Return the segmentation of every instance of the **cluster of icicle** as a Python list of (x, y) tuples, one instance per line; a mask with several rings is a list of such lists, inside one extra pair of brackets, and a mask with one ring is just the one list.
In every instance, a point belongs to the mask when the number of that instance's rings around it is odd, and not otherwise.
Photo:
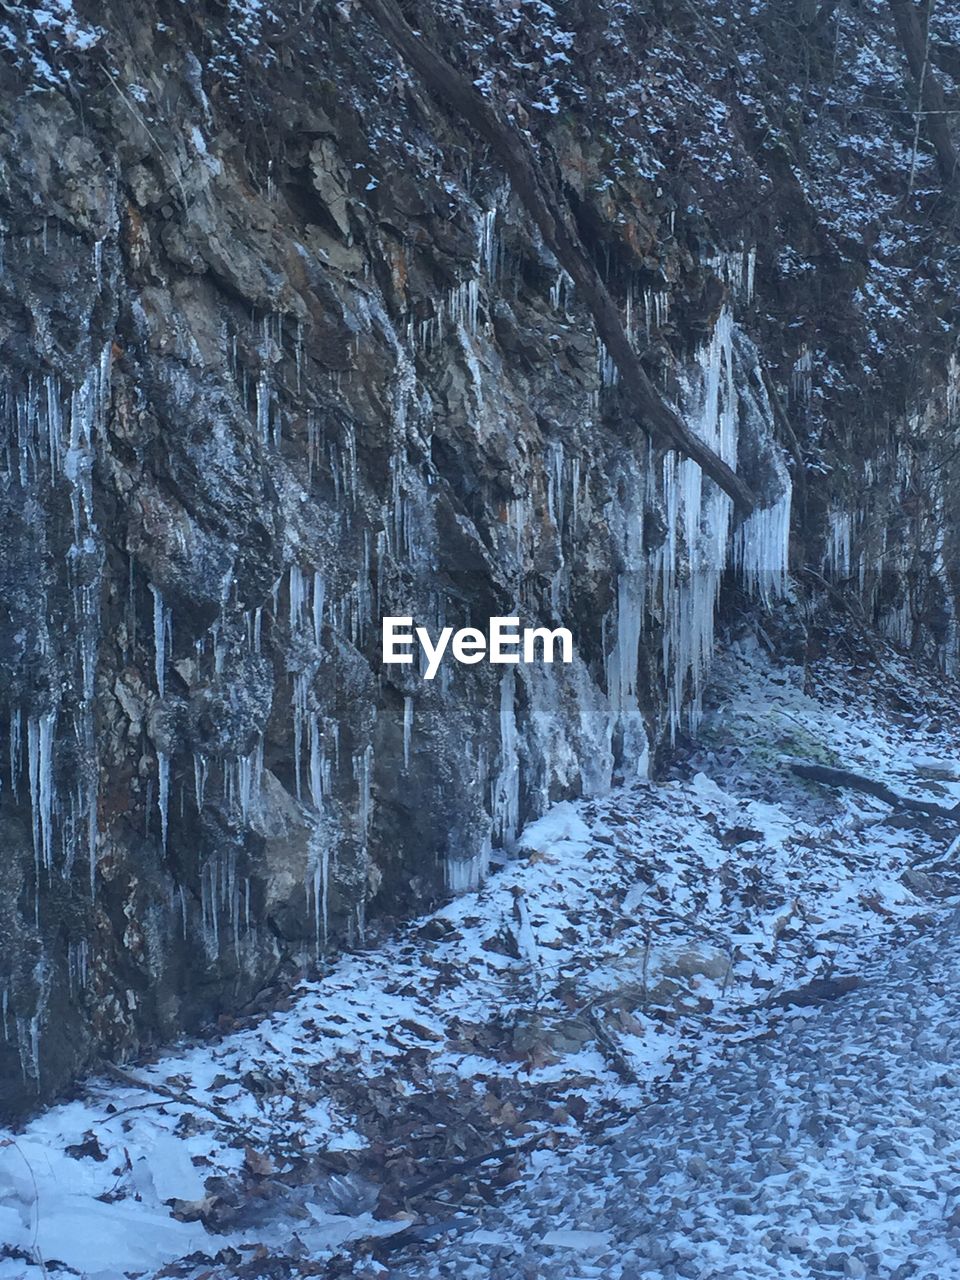
[[(955, 353), (949, 359), (942, 403), (939, 398), (909, 414), (904, 432), (893, 439), (890, 460), (863, 458), (855, 492), (836, 494), (828, 510), (820, 567), (825, 578), (857, 590), (865, 615), (877, 617), (879, 629), (899, 649), (910, 650), (923, 640), (947, 675), (960, 676), (960, 609), (951, 562), (956, 556), (950, 541), (955, 523), (951, 519), (952, 441), (960, 420), (960, 360)], [(809, 399), (812, 361), (806, 348), (795, 365), (795, 393), (801, 400)], [(933, 585), (942, 622), (935, 640), (923, 629)], [(919, 489), (927, 495), (930, 505), (919, 510), (913, 498)], [(919, 450), (915, 442), (923, 440), (927, 447)], [(948, 462), (942, 461), (945, 442)]]
[[(703, 685), (713, 651), (715, 611), (723, 572), (728, 567), (738, 570), (746, 588), (768, 602), (787, 592), (791, 492), (788, 472), (782, 467), (782, 490), (774, 505), (759, 509), (734, 530), (731, 500), (691, 461), (668, 452), (656, 470), (651, 450), (629, 506), (616, 521), (623, 530), (623, 571), (618, 575), (616, 611), (604, 620), (607, 692), (611, 718), (622, 730), (624, 745), (635, 752), (641, 772), (647, 758), (645, 728), (637, 699), (638, 661), (643, 638), (655, 626), (662, 637), (662, 666), (667, 678), (670, 728), (676, 730), (684, 718), (694, 727), (699, 717)], [(738, 398), (734, 364), (734, 318), (727, 306), (684, 381), (680, 410), (694, 431), (731, 466), (737, 466)], [(453, 860), (447, 868), (447, 884), (456, 891), (473, 886), (485, 872), (491, 846), (512, 847), (519, 826), (521, 802), (521, 732), (515, 709), (517, 674), (511, 671), (500, 680), (500, 761), (491, 781), (489, 838), (471, 860)], [(456, 330), (478, 385), (477, 400), (484, 398), (475, 351), (484, 283), (491, 288), (505, 260), (496, 236), (496, 210), (487, 210), (478, 220), (475, 275), (457, 287), (432, 321), (407, 340), (428, 347), (440, 340), (446, 322)], [(550, 441), (546, 456), (547, 509), (557, 534), (558, 557), (551, 584), (550, 605), (558, 622), (569, 602), (568, 546), (572, 552), (579, 532), (579, 511), (589, 498), (590, 468), (579, 456), (566, 457), (561, 441)], [(624, 319), (631, 341), (647, 340), (669, 317), (669, 294), (630, 282)], [(753, 296), (756, 252), (747, 246), (706, 263), (729, 285), (733, 299), (749, 302)], [(532, 495), (508, 501), (501, 554), (519, 562), (536, 526)], [(665, 510), (666, 537), (661, 546), (647, 553), (642, 547), (644, 507), (657, 503)], [(575, 296), (573, 281), (559, 268), (550, 291), (550, 307), (566, 320)], [(617, 370), (601, 342), (597, 342), (598, 380), (601, 390), (618, 383)], [(516, 607), (537, 606), (529, 583), (519, 582)], [(404, 741), (407, 754), (412, 711), (408, 699), (404, 706)], [(765, 402), (767, 437), (775, 437), (772, 412)], [(588, 409), (599, 415), (600, 393), (592, 394)]]
[[(785, 590), (790, 507), (789, 486), (775, 506), (757, 512), (733, 535), (731, 502), (692, 462), (669, 452), (658, 465), (649, 450), (634, 488), (618, 516), (624, 543), (614, 614), (604, 620), (608, 722), (620, 725), (624, 743), (644, 759), (646, 736), (637, 696), (638, 658), (645, 634), (659, 630), (672, 728), (685, 713), (694, 724), (713, 645), (714, 617), (721, 575), (733, 557), (746, 585), (767, 599)], [(315, 819), (307, 893), (315, 914), (318, 949), (327, 941), (330, 903), (330, 827), (325, 820), (340, 756), (338, 735), (324, 726), (309, 692), (325, 625), (361, 648), (379, 608), (384, 565), (393, 560), (424, 574), (433, 568), (436, 540), (431, 497), (421, 466), (407, 464), (412, 412), (418, 406), (417, 355), (451, 334), (463, 353), (479, 404), (484, 395), (479, 343), (484, 336), (483, 297), (503, 269), (494, 208), (478, 217), (474, 270), (443, 299), (434, 320), (399, 334), (374, 293), (358, 300), (362, 324), (383, 334), (395, 357), (391, 479), (378, 532), (361, 531), (363, 561), (348, 591), (330, 599), (322, 572), (293, 563), (286, 569), (290, 652), (307, 656), (289, 672), (296, 799)], [(92, 892), (95, 882), (97, 772), (93, 724), (94, 673), (99, 635), (99, 575), (75, 574), (74, 601), (82, 704), (75, 732), (92, 764), (79, 772), (70, 797), (57, 795), (55, 759), (60, 726), (58, 707), (14, 709), (10, 716), (11, 772), (15, 790), (25, 762), (31, 805), (38, 878), (58, 861), (68, 871), (85, 824)], [(90, 484), (93, 452), (110, 389), (108, 350), (79, 390), (66, 397), (54, 381), (14, 398), (6, 467), (23, 487), (67, 483), (74, 522), (73, 560), (99, 555)], [(499, 758), (490, 776), (490, 831), (471, 856), (448, 860), (445, 877), (453, 892), (475, 886), (486, 873), (492, 847), (512, 848), (521, 822), (522, 732), (517, 713), (517, 674), (509, 669), (499, 684)], [(681, 410), (694, 431), (731, 466), (736, 466), (738, 394), (734, 372), (732, 312), (726, 308), (683, 383)], [(569, 605), (572, 555), (581, 532), (581, 512), (590, 502), (590, 462), (553, 440), (547, 447), (546, 505), (559, 548), (549, 601), (557, 622)], [(250, 923), (250, 885), (237, 871), (235, 854), (211, 855), (201, 869), (203, 932), (210, 952), (218, 952), (225, 922), (236, 946)], [(314, 416), (308, 421), (309, 471), (328, 464), (345, 530), (357, 514), (360, 490), (356, 438), (349, 424), (328, 442)], [(259, 813), (263, 768), (262, 739), (246, 756), (220, 762), (223, 805), (244, 826)], [(243, 397), (264, 448), (280, 446), (280, 406), (267, 374), (248, 382), (236, 366)], [(667, 291), (630, 286), (624, 323), (638, 343), (665, 324), (670, 310)], [(527, 495), (509, 502), (500, 553), (520, 565), (537, 529), (532, 498)], [(164, 700), (176, 622), (158, 587), (152, 586), (156, 692)], [(368, 745), (351, 754), (359, 836), (364, 855), (373, 818), (373, 747)], [(196, 661), (221, 673), (237, 610), (225, 582), (222, 616), (196, 645)], [(753, 293), (753, 251), (718, 258), (717, 269), (741, 297)], [(161, 847), (168, 843), (171, 776), (170, 755), (159, 750), (156, 781)], [(655, 503), (665, 511), (666, 538), (654, 551), (643, 549), (644, 509)], [(415, 699), (408, 694), (402, 700), (403, 769), (409, 770), (415, 746)], [(244, 642), (252, 655), (260, 654), (262, 609), (243, 612)], [(549, 301), (564, 316), (574, 300), (573, 283), (558, 269)], [(212, 761), (197, 753), (193, 772), (197, 811), (204, 807)], [(282, 319), (261, 321), (259, 339), (266, 357), (283, 344)], [(601, 345), (598, 357), (601, 386), (616, 383), (616, 372)], [(532, 585), (518, 578), (516, 608), (537, 607)], [(298, 327), (295, 346), (298, 384), (301, 376), (302, 335)], [(273, 620), (280, 618), (280, 581), (274, 589)], [(438, 594), (436, 626), (445, 622)], [(86, 958), (71, 971), (86, 973)], [(361, 902), (355, 926), (363, 930)]]
[[(2, 389), (5, 426), (0, 468), (8, 483), (19, 488), (35, 521), (57, 488), (68, 498), (73, 537), (66, 551), (66, 579), (69, 584), (79, 700), (67, 714), (55, 689), (44, 706), (9, 707), (9, 748), (10, 786), (15, 797), (19, 794), (25, 769), (30, 801), (35, 862), (35, 908), (39, 918), (41, 879), (56, 874), (70, 879), (78, 854), (87, 858), (90, 896), (96, 893), (98, 763), (94, 727), (95, 674), (100, 638), (100, 591), (103, 549), (93, 510), (93, 468), (97, 437), (102, 429), (110, 392), (111, 348), (107, 345), (79, 387), (67, 392), (54, 374), (16, 390), (8, 385)], [(57, 751), (66, 735), (74, 752), (79, 744), (79, 764), (63, 792), (58, 786)], [(51, 640), (46, 632), (48, 611), (38, 618), (38, 644), (45, 652)], [(40, 535), (41, 554), (55, 553), (44, 533)]]
[[(661, 633), (662, 669), (666, 677), (669, 726), (674, 733), (683, 720), (694, 730), (700, 717), (703, 687), (713, 653), (715, 613), (724, 571), (730, 566), (738, 572), (746, 588), (767, 602), (787, 592), (791, 489), (785, 467), (781, 473), (782, 492), (773, 505), (758, 509), (734, 530), (732, 501), (692, 461), (668, 452), (662, 459), (659, 476), (654, 474), (653, 453), (648, 453), (642, 485), (623, 523), (623, 571), (618, 575), (616, 617), (607, 621), (607, 689), (612, 708), (625, 730), (639, 715), (637, 700), (638, 657), (643, 637), (655, 623)], [(682, 381), (680, 409), (692, 430), (733, 468), (737, 465), (739, 404), (734, 347), (736, 330), (731, 309), (722, 309), (713, 332)], [(642, 547), (643, 504), (660, 502), (667, 534), (659, 547), (647, 552)], [(771, 412), (768, 432), (774, 433)]]
[[(64, 688), (51, 688), (42, 702), (8, 707), (9, 784), (16, 802), (25, 788), (29, 796), (34, 863), (34, 915), (39, 925), (43, 887), (55, 877), (71, 882), (77, 865), (87, 864), (85, 879), (91, 900), (96, 896), (98, 836), (97, 805), (99, 770), (94, 714), (95, 678), (100, 639), (100, 596), (104, 551), (93, 508), (93, 466), (98, 436), (103, 428), (110, 393), (111, 349), (107, 344), (79, 386), (67, 391), (56, 374), (17, 388), (8, 383), (0, 387), (2, 426), (0, 473), (13, 494), (19, 490), (27, 517), (34, 522), (39, 558), (62, 554), (58, 536), (42, 524), (42, 514), (58, 494), (67, 500), (70, 515), (69, 542), (63, 550), (71, 606), (63, 623), (73, 638), (73, 670), (64, 673)], [(15, 1036), (24, 1077), (38, 1080), (41, 1007), (28, 1012), (11, 1008), (9, 989), (2, 993), (3, 1037)], [(77, 990), (87, 983), (88, 949), (84, 939), (67, 939), (69, 979)], [(42, 654), (55, 648), (49, 629), (52, 611), (45, 599), (36, 616), (36, 645)], [(42, 953), (34, 966), (39, 991), (48, 989), (48, 963)], [(64, 747), (72, 758), (68, 777), (58, 767), (58, 757)], [(41, 583), (47, 576), (39, 564), (36, 575)]]

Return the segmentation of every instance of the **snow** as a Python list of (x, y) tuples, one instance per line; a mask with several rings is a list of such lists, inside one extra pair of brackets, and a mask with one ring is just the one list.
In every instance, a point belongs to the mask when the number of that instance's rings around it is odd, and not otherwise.
[(519, 847), (523, 850), (535, 850), (562, 845), (588, 845), (591, 840), (591, 830), (581, 817), (577, 806), (569, 802), (560, 802), (554, 806), (541, 818), (527, 825), (524, 829), (519, 842)]
[[(453, 1079), (463, 1107), (508, 1108), (481, 1146), (516, 1145), (522, 1174), (499, 1208), (462, 1210), (458, 1251), (539, 1251), (548, 1275), (627, 1276), (631, 1258), (659, 1248), (727, 1276), (767, 1276), (764, 1232), (810, 1239), (811, 1205), (836, 1215), (861, 1183), (856, 1080), (863, 1079), (866, 1099), (880, 1098), (884, 1040), (895, 1036), (899, 982), (884, 975), (925, 947), (955, 963), (930, 931), (960, 902), (960, 879), (946, 856), (957, 834), (902, 830), (882, 801), (799, 782), (784, 761), (831, 758), (913, 795), (960, 773), (955, 697), (927, 686), (892, 653), (865, 685), (855, 669), (771, 667), (748, 636), (719, 662), (696, 742), (661, 782), (636, 780), (604, 796), (559, 804), (517, 836), (517, 855), (486, 883), (372, 950), (341, 957), (274, 1011), (130, 1068), (130, 1080), (91, 1080), (78, 1097), (0, 1135), (0, 1225), (9, 1255), (0, 1260), (0, 1280), (38, 1280), (64, 1264), (94, 1280), (114, 1280), (172, 1265), (176, 1276), (234, 1277), (214, 1260), (222, 1250), (324, 1259), (405, 1222), (371, 1216), (383, 1170), (369, 1098), (389, 1076), (394, 1109), (449, 1095)], [(915, 1067), (916, 1082), (880, 1104), (877, 1131), (912, 1154), (889, 1170), (890, 1147), (870, 1177), (910, 1201), (906, 1231), (921, 1232), (927, 1186), (946, 1186), (925, 1096), (946, 1108), (950, 1087)], [(770, 1002), (815, 978), (860, 977), (867, 1002), (805, 1009)], [(805, 1139), (814, 1089), (847, 1090), (826, 1152)], [(299, 1153), (338, 1152), (355, 1162), (344, 1176), (319, 1166), (305, 1199), (293, 1174)], [(226, 863), (205, 878), (205, 912), (216, 930), (216, 900), (242, 896)], [(887, 1200), (873, 1220), (892, 1222), (869, 1243), (895, 1258), (902, 1249)], [(833, 1078), (803, 1056), (822, 1022), (827, 1063), (846, 1063)], [(782, 1141), (800, 1149), (798, 1181), (769, 1163)], [(361, 831), (370, 807), (368, 758), (355, 758)], [(939, 1054), (933, 1014), (914, 1031), (915, 1053)], [(315, 892), (322, 934), (327, 870), (318, 833)], [(906, 724), (898, 704), (905, 690), (935, 713)], [(838, 1249), (841, 1215), (824, 1220), (820, 1234)], [(486, 1276), (522, 1274), (512, 1262), (486, 1262)], [(933, 1010), (943, 986), (910, 995)], [(505, 738), (509, 743), (513, 683), (505, 695)]]

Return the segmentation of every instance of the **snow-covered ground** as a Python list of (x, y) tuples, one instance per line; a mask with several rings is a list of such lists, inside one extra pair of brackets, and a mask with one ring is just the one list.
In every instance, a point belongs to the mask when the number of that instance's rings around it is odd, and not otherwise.
[(605, 799), (560, 805), (524, 832), (522, 853), (478, 892), (458, 899), (374, 952), (345, 956), (261, 1020), (89, 1084), (82, 1095), (0, 1136), (0, 1280), (71, 1273), (106, 1280), (134, 1274), (217, 1277), (328, 1274), (588, 1277), (959, 1276), (960, 1156), (948, 1116), (960, 1113), (959, 946), (950, 923), (960, 889), (954, 846), (960, 822), (902, 816), (881, 800), (804, 781), (791, 774), (789, 761), (836, 765), (945, 807), (960, 801), (957, 690), (928, 684), (889, 654), (878, 667), (773, 668), (752, 641), (732, 648), (719, 666), (698, 743), (678, 757), (670, 780), (626, 784)]
[(871, 974), (859, 990), (839, 1001), (796, 1011), (770, 1037), (759, 1034), (736, 1046), (708, 1075), (693, 1073), (665, 1100), (645, 1107), (601, 1144), (586, 1145), (568, 1162), (538, 1157), (520, 1195), (487, 1214), (480, 1230), (460, 1234), (436, 1254), (390, 1273), (404, 1276), (453, 1275), (469, 1280), (491, 1276), (596, 1277), (688, 1277), (692, 1280), (774, 1280), (828, 1276), (947, 1280), (960, 1276), (960, 1134), (956, 1124), (960, 1094), (960, 919), (956, 916)]

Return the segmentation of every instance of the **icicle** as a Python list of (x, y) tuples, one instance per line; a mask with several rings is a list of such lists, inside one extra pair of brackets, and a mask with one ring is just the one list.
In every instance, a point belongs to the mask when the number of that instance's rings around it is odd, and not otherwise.
[(597, 338), (596, 343), (598, 376), (602, 387), (607, 388), (617, 385), (619, 381), (619, 368), (608, 351), (602, 339)]
[(812, 397), (813, 357), (807, 345), (803, 344), (793, 367), (791, 384), (794, 395), (797, 400), (807, 403)]
[(324, 764), (322, 756), (322, 733), (317, 713), (312, 713), (309, 718), (308, 728), (309, 772), (308, 776), (311, 799), (315, 809), (321, 810), (325, 791), (324, 780)]
[(300, 631), (305, 600), (305, 589), (302, 571), (298, 565), (292, 563), (289, 573), (289, 620), (291, 635), (296, 635)]
[(29, 717), (27, 729), (28, 759), (28, 784), (31, 802), (31, 822), (35, 869), (35, 886), (38, 897), (39, 891), (41, 858), (40, 831), (40, 771), (39, 722), (35, 717)]
[(158, 803), (161, 825), (161, 843), (162, 849), (165, 853), (167, 848), (168, 824), (170, 762), (169, 755), (162, 751), (157, 751), (158, 773)]
[(476, 335), (478, 325), (479, 287), (477, 279), (471, 279), (456, 286), (449, 296), (448, 303), (449, 316), (455, 327), (462, 329), (470, 336)]
[(495, 230), (497, 211), (496, 207), (484, 212), (481, 217), (479, 231), (479, 251), (478, 255), (480, 267), (491, 280), (495, 277), (497, 265), (497, 244)]
[(362, 841), (366, 845), (372, 814), (372, 772), (374, 755), (373, 746), (369, 745), (361, 752), (356, 754), (353, 759), (353, 768), (354, 776), (358, 783), (359, 796), (358, 809), (358, 817)]
[(97, 795), (95, 783), (87, 799), (87, 841), (89, 886), (91, 901), (95, 901), (96, 893), (97, 847), (98, 842)]
[(306, 886), (308, 907), (312, 906), (314, 916), (315, 950), (318, 957), (328, 943), (329, 931), (329, 899), (330, 853), (329, 842), (323, 825), (318, 825), (311, 835), (309, 845), (309, 878)]
[(513, 850), (519, 823), (519, 759), (517, 749), (517, 728), (514, 708), (515, 690), (515, 673), (510, 667), (500, 680), (500, 771), (495, 784), (492, 803), (494, 836), (505, 849)]
[(560, 313), (565, 316), (567, 312), (567, 299), (574, 286), (574, 282), (567, 272), (560, 268), (550, 288), (550, 301), (551, 309)]
[(89, 946), (85, 938), (76, 943), (68, 942), (68, 984), (71, 996), (76, 997), (86, 988), (88, 980)]
[(301, 769), (303, 725), (307, 712), (307, 674), (298, 671), (294, 676), (293, 687), (294, 743), (295, 786), (298, 801), (302, 798), (301, 777)]
[(214, 670), (216, 675), (222, 674), (226, 657), (227, 647), (225, 632), (222, 619), (218, 619), (210, 628), (213, 640), (214, 658)]
[(262, 372), (256, 382), (256, 416), (258, 433), (263, 444), (268, 444), (270, 439), (271, 403), (271, 389), (266, 374)]
[(551, 440), (546, 449), (546, 466), (548, 489), (548, 509), (552, 523), (556, 526), (558, 533), (562, 534), (564, 519), (564, 489), (563, 485), (564, 467), (564, 450), (562, 442)]
[(791, 489), (789, 485), (774, 505), (756, 510), (742, 523), (737, 532), (734, 561), (746, 588), (768, 605), (775, 599), (783, 597), (788, 590), (788, 560), (791, 508)]
[[(662, 481), (667, 531), (666, 540), (655, 554), (653, 568), (660, 580), (663, 667), (668, 680), (668, 704), (671, 732), (676, 730), (685, 701), (691, 727), (695, 727), (699, 712), (702, 679), (712, 654), (715, 609), (726, 552), (732, 506), (729, 498), (712, 483), (706, 482), (698, 465), (687, 459), (680, 461), (670, 452), (664, 456)], [(696, 377), (685, 385), (684, 406), (692, 431), (731, 465), (736, 466), (737, 440), (737, 397), (733, 378), (732, 317), (727, 307), (720, 314), (709, 343), (698, 353)], [(691, 686), (689, 699), (684, 698), (687, 680)]]
[(853, 519), (850, 513), (832, 509), (829, 513), (829, 535), (826, 548), (823, 566), (825, 572), (830, 572), (843, 577), (850, 576), (852, 553), (852, 533)]
[(412, 696), (404, 696), (403, 723), (403, 750), (404, 770), (409, 770), (410, 752), (414, 713), (414, 704)]
[(668, 321), (669, 316), (670, 294), (664, 290), (644, 289), (643, 293), (645, 330), (648, 338), (653, 331), (661, 329)]
[(752, 302), (754, 297), (755, 289), (755, 276), (757, 251), (756, 246), (752, 246), (747, 252), (745, 297), (747, 302)]
[(20, 776), (22, 768), (22, 710), (18, 708), (11, 712), (9, 724), (9, 752), (10, 782), (15, 802), (18, 798), (18, 792)]
[(150, 584), (154, 602), (153, 624), (155, 651), (155, 670), (158, 693), (162, 699), (165, 695), (165, 674), (166, 640), (167, 629), (164, 602), (161, 594), (158, 588)]
[(329, 903), (330, 855), (329, 844), (325, 840), (322, 850), (321, 864), (322, 888), (321, 913), (324, 945), (328, 943), (329, 927)]
[(606, 677), (607, 692), (615, 715), (619, 716), (635, 707), (638, 664), (644, 614), (642, 585), (636, 573), (626, 572), (619, 575), (618, 584), (616, 641), (607, 658)]
[(484, 840), (479, 849), (472, 857), (466, 859), (449, 856), (444, 861), (444, 875), (446, 887), (451, 894), (458, 895), (475, 890), (489, 874), (492, 850), (489, 837)]
[(314, 411), (308, 411), (306, 420), (307, 430), (308, 456), (308, 484), (312, 487), (313, 481), (314, 469), (318, 460), (318, 437), (316, 417)]
[(33, 820), (35, 859), (49, 870), (52, 866), (53, 832), (53, 817), (56, 799), (54, 769), (55, 736), (58, 712), (55, 708), (35, 718), (31, 717), (28, 722), (28, 745), (29, 765), (28, 769)]
[(752, 300), (754, 292), (756, 253), (756, 247), (742, 244), (739, 250), (721, 251), (704, 259), (704, 265), (713, 271), (725, 283), (730, 287), (732, 293), (748, 302)]
[(319, 571), (315, 571), (313, 579), (313, 598), (312, 611), (314, 642), (320, 648), (322, 640), (322, 622), (325, 593), (325, 582)]
[(36, 717), (30, 717), (28, 721), (28, 776), (32, 815), (32, 825), (37, 891), (39, 896), (39, 876), (41, 866), (49, 871), (53, 864), (53, 826), (56, 803), (56, 786), (54, 774), (56, 729), (58, 712), (54, 709)]
[(205, 787), (207, 772), (207, 761), (198, 753), (194, 751), (193, 758), (196, 805), (198, 813), (203, 809)]
[(356, 506), (359, 491), (358, 474), (358, 465), (355, 428), (352, 422), (347, 422), (344, 433), (345, 438), (344, 447), (344, 491), (350, 498), (353, 506)]

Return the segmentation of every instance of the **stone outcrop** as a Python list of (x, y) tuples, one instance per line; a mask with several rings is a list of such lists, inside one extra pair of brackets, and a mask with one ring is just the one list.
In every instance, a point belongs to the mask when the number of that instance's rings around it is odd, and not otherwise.
[[(920, 212), (904, 210), (898, 161), (848, 155), (840, 99), (856, 69), (829, 71), (835, 31), (809, 31), (805, 64), (772, 15), (746, 17), (735, 71), (720, 26), (691, 42), (682, 6), (578, 6), (552, 19), (527, 6), (408, 7), (407, 16), (516, 123), (565, 197), (648, 378), (692, 433), (737, 472), (759, 501), (746, 522), (695, 464), (651, 442), (577, 292), (485, 145), (429, 99), (363, 11), (350, 5), (114, 2), (40, 13), (27, 5), (3, 5), (1, 174), (0, 714), (3, 719), (0, 1078), (6, 1107), (29, 1107), (99, 1055), (122, 1055), (250, 1003), (266, 983), (338, 945), (369, 943), (390, 920), (478, 882), (494, 848), (510, 850), (521, 823), (561, 797), (605, 791), (616, 771), (646, 770), (662, 745), (696, 720), (722, 582), (767, 602), (784, 593), (792, 492), (796, 556), (853, 594), (900, 642), (957, 664), (951, 534), (942, 533), (955, 464), (946, 446), (956, 409), (950, 254), (929, 228), (945, 215), (932, 195)], [(572, 666), (446, 668), (436, 682), (379, 661), (379, 617), (410, 613), (427, 626), (481, 624), (496, 613), (573, 629)], [(842, 14), (841, 49), (865, 44), (899, 74), (897, 43), (879, 16)], [(830, 184), (847, 182), (850, 226), (835, 213)], [(820, 97), (797, 107), (793, 88), (805, 74)], [(869, 221), (861, 188), (887, 192)]]

